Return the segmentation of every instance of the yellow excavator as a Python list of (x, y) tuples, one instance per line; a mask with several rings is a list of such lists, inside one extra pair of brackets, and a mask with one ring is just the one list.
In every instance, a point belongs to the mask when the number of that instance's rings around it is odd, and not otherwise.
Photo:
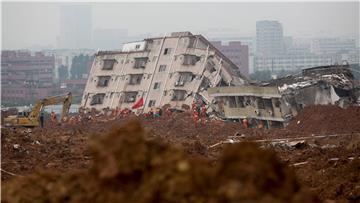
[(62, 120), (68, 115), (71, 104), (72, 99), (72, 95), (71, 92), (65, 94), (49, 97), (43, 99), (38, 101), (34, 106), (30, 112), (20, 112), (16, 115), (9, 116), (4, 119), (4, 122), (5, 126), (20, 127), (34, 127), (39, 126), (39, 117), (41, 112), (45, 106), (58, 104), (61, 103), (63, 104), (61, 119)]

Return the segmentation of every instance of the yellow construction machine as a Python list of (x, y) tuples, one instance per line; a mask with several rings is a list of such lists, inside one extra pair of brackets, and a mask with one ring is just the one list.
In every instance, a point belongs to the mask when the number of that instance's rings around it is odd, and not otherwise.
[(34, 127), (39, 126), (39, 120), (40, 114), (44, 107), (49, 105), (53, 105), (57, 104), (62, 103), (63, 107), (62, 109), (61, 120), (63, 120), (68, 114), (71, 104), (72, 99), (72, 95), (71, 92), (65, 94), (49, 97), (43, 99), (38, 101), (34, 106), (30, 112), (20, 112), (16, 115), (9, 116), (4, 119), (4, 122), (5, 126), (10, 126), (15, 127), (19, 126), (24, 127)]

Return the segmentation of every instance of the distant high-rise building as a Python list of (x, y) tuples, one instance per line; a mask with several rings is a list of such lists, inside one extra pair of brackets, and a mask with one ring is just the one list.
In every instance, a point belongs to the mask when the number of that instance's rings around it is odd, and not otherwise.
[(282, 24), (277, 21), (257, 21), (256, 26), (256, 40), (257, 48), (256, 52), (259, 54), (266, 55), (275, 55), (283, 53), (284, 49), (283, 32)]
[(106, 50), (113, 49), (121, 49), (123, 43), (127, 42), (128, 34), (128, 33), (127, 29), (96, 29), (93, 34), (93, 48), (96, 49), (104, 49), (102, 50), (108, 49)]
[(91, 6), (83, 5), (78, 5), (74, 6), (65, 6), (61, 7), (60, 18), (60, 35), (58, 39), (58, 48), (63, 49), (70, 49), (87, 48), (91, 48), (92, 19), (92, 13)]
[(223, 42), (219, 41), (212, 41), (211, 43), (218, 49), (236, 65), (238, 66), (241, 73), (245, 75), (245, 76), (249, 76), (249, 49), (247, 45), (243, 45), (240, 41), (231, 41), (226, 45), (221, 43)]

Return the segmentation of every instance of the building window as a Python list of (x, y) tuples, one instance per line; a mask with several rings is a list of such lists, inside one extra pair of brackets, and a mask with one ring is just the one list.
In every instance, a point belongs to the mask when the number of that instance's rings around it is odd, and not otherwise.
[(164, 51), (164, 55), (169, 55), (171, 52), (171, 48), (165, 48)]
[(155, 82), (154, 87), (154, 89), (159, 89), (160, 88), (160, 84), (162, 83), (158, 82)]
[(140, 49), (140, 45), (139, 44), (135, 46), (135, 49)]
[(134, 68), (145, 68), (146, 64), (148, 60), (148, 57), (138, 57), (140, 58), (135, 58), (135, 61)]
[(265, 107), (264, 102), (262, 98), (257, 98), (257, 108), (260, 109), (265, 109)]
[(201, 58), (195, 55), (185, 54), (183, 60), (183, 65), (194, 65), (199, 61), (200, 61)]
[(164, 72), (166, 69), (166, 65), (160, 65), (159, 68), (159, 72)]
[(238, 108), (242, 108), (245, 107), (244, 102), (244, 97), (240, 96), (237, 96), (236, 98), (235, 96), (237, 105)]
[(104, 59), (103, 62), (103, 68), (101, 69), (106, 70), (113, 70), (113, 67), (116, 61), (115, 59)]
[(184, 90), (174, 90), (174, 92), (172, 96), (172, 99), (170, 100), (175, 101), (183, 101), (187, 98), (185, 97), (186, 95), (186, 91)]
[(175, 83), (175, 86), (184, 86), (186, 82), (190, 82), (195, 78), (195, 74), (194, 76), (191, 72), (181, 72), (183, 73), (179, 73), (179, 75), (178, 79)]
[(137, 92), (126, 92), (124, 96), (124, 102), (127, 103), (131, 103), (135, 102), (137, 94)]
[(127, 84), (132, 85), (136, 85), (140, 84), (143, 76), (143, 74), (131, 74), (130, 77), (129, 83)]
[(111, 78), (111, 76), (99, 76), (98, 79), (99, 79), (97, 85), (99, 87), (107, 87), (109, 84), (109, 82)]
[(229, 108), (236, 108), (236, 101), (234, 96), (230, 96), (229, 98), (228, 96), (228, 104)]
[(148, 104), (148, 107), (152, 107), (155, 106), (156, 101), (154, 100), (150, 100)]
[(106, 93), (101, 93), (94, 95), (92, 98), (90, 105), (102, 104), (104, 102), (105, 94)]

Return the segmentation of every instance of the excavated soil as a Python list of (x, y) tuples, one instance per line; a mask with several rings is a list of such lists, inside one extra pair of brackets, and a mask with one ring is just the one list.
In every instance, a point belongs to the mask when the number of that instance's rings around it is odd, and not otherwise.
[(114, 130), (106, 135), (100, 135), (94, 139), (90, 146), (94, 162), (87, 169), (76, 172), (58, 173), (43, 172), (24, 178), (15, 179), (3, 185), (3, 202), (131, 202), (242, 202), (318, 202), (316, 197), (302, 189), (293, 172), (276, 157), (275, 153), (269, 150), (260, 150), (254, 143), (241, 143), (227, 146), (213, 168), (206, 159), (190, 158), (182, 151), (164, 144), (158, 141), (145, 141), (144, 134), (139, 122), (132, 120), (123, 127)]
[[(31, 130), (2, 128), (1, 135), (2, 164), (1, 173), (3, 202), (62, 202), (66, 201), (77, 202), (245, 202), (313, 202), (318, 200), (311, 194), (316, 194), (320, 200), (330, 202), (360, 202), (360, 107), (351, 107), (344, 109), (332, 106), (312, 106), (304, 109), (285, 129), (243, 129), (239, 123), (234, 122), (210, 121), (202, 125), (195, 126), (189, 113), (179, 113), (154, 119), (147, 119), (133, 116), (126, 118), (112, 120), (102, 116), (95, 121), (85, 121), (76, 125), (55, 125), (47, 122), (44, 129), (36, 128)], [(293, 142), (304, 141), (300, 147), (292, 147), (279, 143), (279, 139)], [(238, 141), (240, 144), (227, 144)], [(255, 145), (245, 141), (258, 143)]]
[(307, 107), (297, 116), (293, 120), (287, 128), (287, 129), (295, 132), (318, 133), (345, 133), (360, 132), (360, 107), (351, 106), (345, 109), (341, 108), (337, 106), (325, 105), (318, 105), (316, 106), (311, 106)]

